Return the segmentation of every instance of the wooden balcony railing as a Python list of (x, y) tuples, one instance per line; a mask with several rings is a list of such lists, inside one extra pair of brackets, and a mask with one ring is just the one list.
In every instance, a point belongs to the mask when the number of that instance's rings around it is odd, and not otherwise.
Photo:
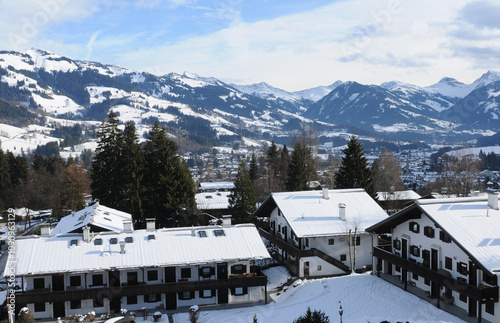
[(177, 292), (227, 288), (246, 287), (266, 286), (267, 282), (267, 276), (261, 274), (260, 276), (236, 277), (228, 279), (208, 280), (168, 283), (115, 287), (96, 288), (77, 290), (53, 291), (38, 291), (34, 290), (15, 293), (16, 303), (21, 304), (26, 304), (44, 302), (51, 302), (66, 301), (86, 299), (96, 299), (100, 300), (104, 298), (110, 299), (116, 297), (153, 294), (170, 293), (177, 293)]
[(335, 266), (341, 269), (346, 272), (350, 271), (349, 267), (339, 260), (315, 248), (308, 249), (306, 250), (302, 250), (288, 243), (283, 240), (278, 238), (270, 233), (262, 229), (259, 229), (259, 234), (266, 239), (291, 255), (297, 258), (310, 257), (314, 256), (318, 257)]
[(445, 272), (442, 270), (435, 271), (421, 264), (405, 259), (386, 250), (385, 246), (373, 247), (373, 256), (386, 261), (410, 272), (414, 273), (442, 286), (444, 286), (452, 290), (478, 301), (498, 301), (499, 297), (499, 286), (482, 286), (480, 287), (468, 284), (467, 282), (453, 278), (449, 272)]

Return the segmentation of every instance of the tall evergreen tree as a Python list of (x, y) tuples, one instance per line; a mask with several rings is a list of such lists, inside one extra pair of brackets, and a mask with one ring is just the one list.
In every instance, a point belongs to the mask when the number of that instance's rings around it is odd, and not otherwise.
[(256, 209), (256, 204), (257, 202), (254, 188), (253, 187), (245, 161), (243, 160), (239, 165), (237, 174), (234, 183), (234, 187), (229, 196), (229, 209), (233, 217), (233, 223), (242, 223), (255, 222), (252, 216)]
[(123, 211), (131, 213), (135, 222), (144, 222), (144, 219), (142, 207), (142, 190), (141, 183), (143, 175), (143, 171), (144, 163), (143, 156), (137, 135), (135, 125), (129, 121), (125, 126), (121, 137), (119, 166), (120, 174), (118, 175), (121, 191), (120, 193), (121, 197), (119, 208)]
[(252, 182), (253, 182), (259, 178), (259, 168), (256, 155), (254, 154), (256, 153), (252, 153), (249, 169), (249, 175)]
[(194, 207), (194, 186), (186, 164), (181, 162), (179, 156), (176, 155), (178, 149), (176, 144), (168, 138), (166, 131), (156, 123), (149, 134), (149, 138), (144, 146), (144, 161), (145, 161), (143, 182), (145, 191), (143, 201), (143, 212), (149, 217), (154, 217), (159, 226), (171, 227), (179, 225), (179, 220), (186, 208)]
[(6, 208), (5, 200), (7, 193), (11, 188), (11, 180), (8, 159), (7, 154), (5, 154), (0, 148), (0, 210), (2, 210)]
[(377, 199), (376, 193), (373, 182), (372, 171), (368, 164), (366, 157), (364, 155), (363, 147), (353, 135), (347, 145), (347, 147), (343, 151), (344, 155), (339, 169), (335, 175), (335, 180), (336, 188), (340, 189), (357, 188), (363, 188), (372, 198)]
[(287, 178), (285, 182), (286, 189), (289, 191), (295, 191), (308, 190), (309, 188), (308, 183), (313, 180), (317, 180), (317, 175), (316, 166), (312, 151), (312, 139), (310, 133), (309, 135), (304, 129), (300, 138), (296, 138), (294, 148), (290, 160), (290, 165), (289, 163)]
[(91, 182), (92, 195), (94, 199), (98, 199), (101, 204), (114, 208), (119, 208), (122, 202), (120, 182), (119, 178), (121, 171), (119, 167), (120, 163), (121, 137), (121, 133), (118, 127), (118, 117), (112, 110), (108, 115), (108, 120), (103, 122), (97, 134), (98, 144), (94, 157), (92, 161)]

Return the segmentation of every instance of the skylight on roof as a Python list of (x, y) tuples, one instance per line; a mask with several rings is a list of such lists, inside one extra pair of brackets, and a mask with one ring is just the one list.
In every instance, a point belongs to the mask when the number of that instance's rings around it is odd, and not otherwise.
[(102, 239), (98, 238), (100, 239), (95, 239), (94, 241), (94, 245), (102, 245)]
[(220, 229), (216, 230), (213, 231), (213, 232), (216, 237), (225, 236), (225, 234), (224, 230)]
[(128, 243), (132, 243), (133, 241), (133, 237), (129, 236), (130, 237), (125, 237), (125, 242)]
[(147, 239), (149, 240), (147, 241), (151, 240), (155, 240), (155, 235), (153, 234), (149, 235), (148, 235)]
[(70, 241), (70, 246), (78, 246), (78, 240), (76, 239), (74, 239)]
[(102, 217), (106, 220), (112, 222), (112, 220), (106, 217)]
[(110, 238), (110, 244), (117, 244), (118, 243), (117, 238)]
[(198, 236), (203, 238), (206, 237), (207, 237), (206, 231), (198, 231)]

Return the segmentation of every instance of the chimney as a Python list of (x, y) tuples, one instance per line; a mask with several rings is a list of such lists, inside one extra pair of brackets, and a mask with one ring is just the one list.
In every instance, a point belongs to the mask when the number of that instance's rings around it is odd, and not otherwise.
[(194, 226), (192, 226), (191, 231), (191, 236), (194, 237), (196, 236), (196, 234)]
[(83, 241), (86, 242), (90, 242), (91, 240), (90, 227), (86, 226), (84, 227), (83, 228)]
[(346, 205), (342, 203), (340, 203), (338, 204), (339, 210), (339, 217), (342, 221), (346, 221), (346, 209), (345, 211)]
[(471, 190), (470, 193), (471, 197), (479, 197), (479, 193), (481, 193), (477, 190)]
[(328, 200), (329, 198), (329, 191), (327, 187), (323, 187), (322, 190), (322, 195), (324, 199)]
[(155, 218), (150, 218), (146, 219), (146, 231), (149, 232), (154, 232), (156, 228), (155, 227)]
[(120, 254), (124, 254), (126, 253), (125, 248), (126, 242), (123, 240), (119, 242), (120, 247), (121, 251), (120, 249)]
[(232, 216), (230, 215), (224, 215), (222, 216), (223, 220), (223, 224), (221, 225), (226, 228), (231, 227), (232, 219), (231, 221)]
[(41, 236), (50, 236), (51, 234), (51, 228), (50, 224), (44, 224), (42, 225), (41, 226)]
[(132, 233), (133, 229), (132, 228), (132, 222), (128, 220), (124, 220), (123, 223), (124, 232), (127, 233)]
[(488, 206), (493, 209), (495, 210), (499, 210), (498, 203), (498, 192), (489, 192), (488, 195)]

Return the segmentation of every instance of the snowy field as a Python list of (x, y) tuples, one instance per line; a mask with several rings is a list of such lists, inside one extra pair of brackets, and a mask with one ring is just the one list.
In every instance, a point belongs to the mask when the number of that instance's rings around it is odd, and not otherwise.
[[(339, 322), (338, 308), (340, 301), (344, 310), (343, 323), (360, 323), (388, 321), (392, 323), (403, 322), (421, 323), (426, 322), (447, 322), (460, 323), (465, 321), (443, 311), (413, 295), (374, 276), (367, 274), (354, 274), (349, 276), (305, 281), (295, 287), (291, 286), (284, 292), (272, 295), (273, 301), (266, 305), (216, 310), (206, 310), (201, 306), (198, 323), (234, 322), (251, 323), (255, 314), (259, 323), (290, 323), (305, 313), (309, 306), (312, 310), (321, 310), (329, 316), (331, 322)], [(275, 287), (286, 281), (289, 276), (282, 267), (276, 267), (267, 272), (271, 280), (270, 285)], [(174, 314), (174, 322), (189, 322), (189, 317), (187, 313)], [(162, 322), (168, 322), (167, 316), (163, 315)], [(137, 322), (142, 322), (144, 318), (137, 316)]]

